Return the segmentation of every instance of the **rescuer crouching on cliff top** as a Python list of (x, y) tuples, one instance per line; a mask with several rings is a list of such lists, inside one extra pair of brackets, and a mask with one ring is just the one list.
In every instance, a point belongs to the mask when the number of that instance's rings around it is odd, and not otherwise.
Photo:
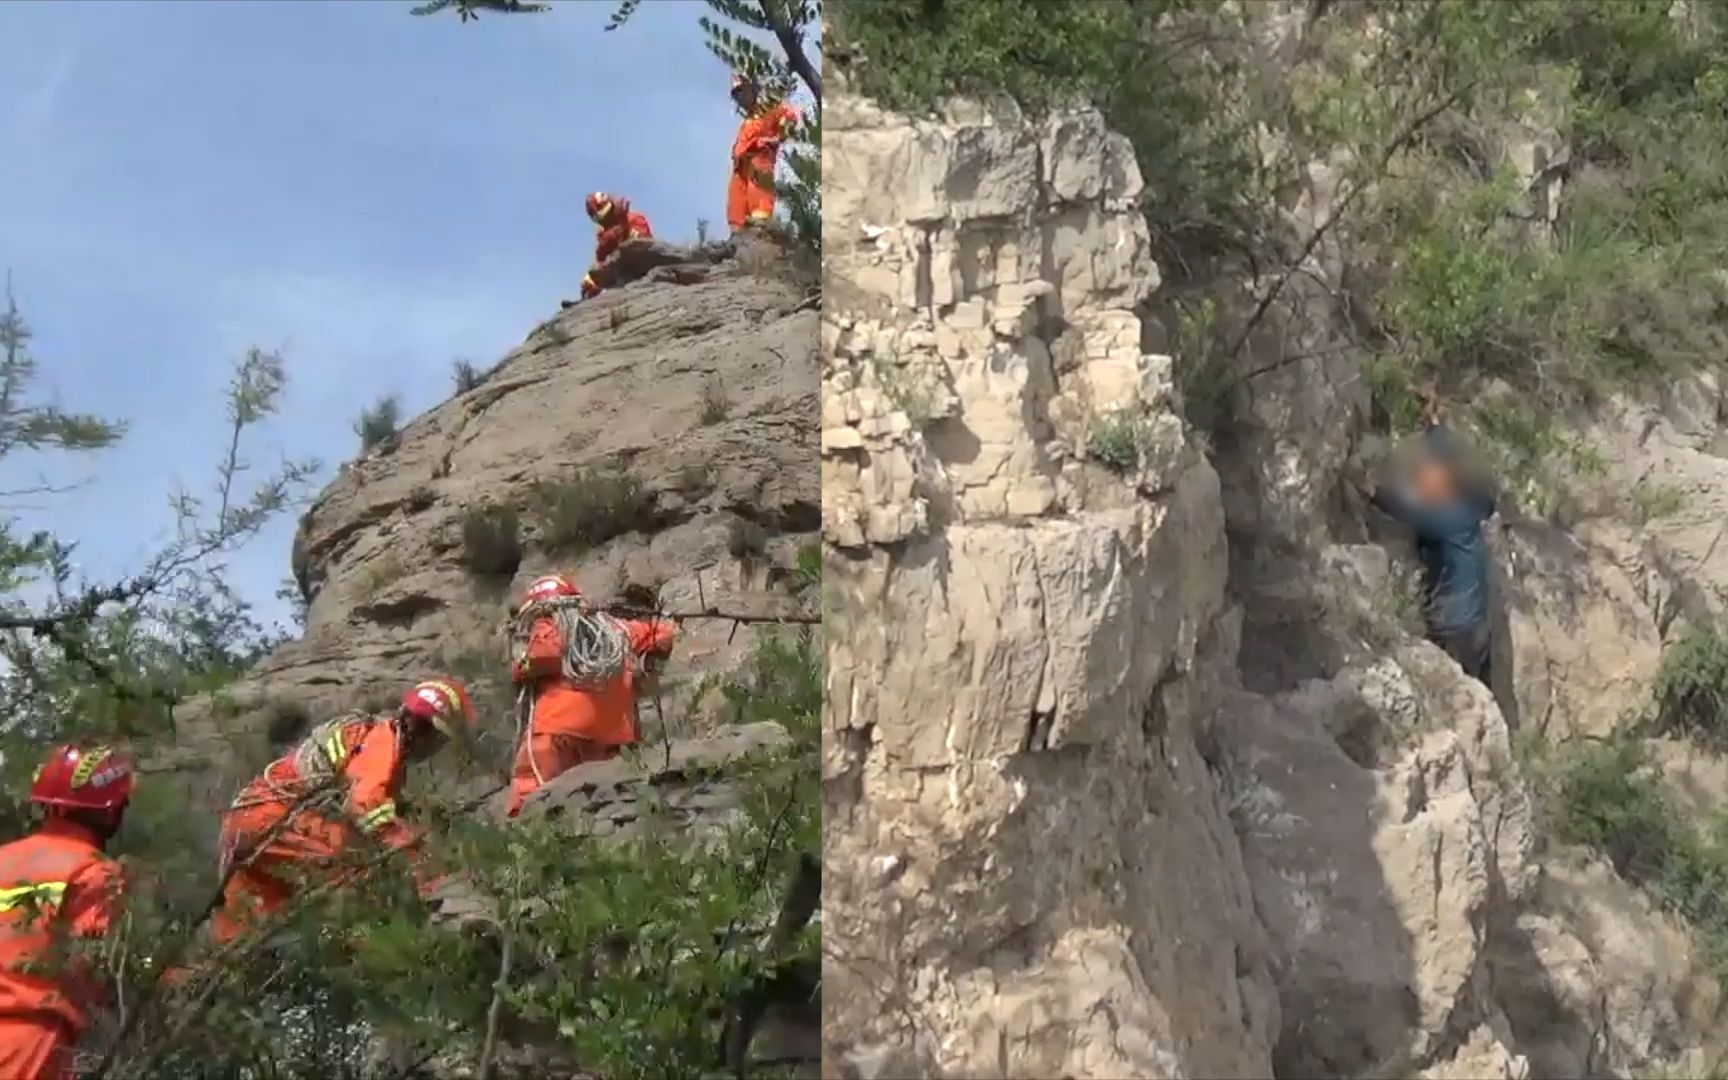
[(1456, 433), (1442, 424), (1437, 395), (1432, 389), (1425, 392), (1425, 429), (1417, 441), (1415, 458), (1406, 475), (1388, 484), (1378, 484), (1364, 472), (1355, 479), (1373, 505), (1413, 533), (1423, 580), (1427, 637), (1457, 661), (1464, 672), (1491, 688), (1492, 635), (1488, 599), (1489, 558), (1482, 527), (1496, 512), (1496, 498), (1489, 483), (1470, 465), (1466, 446)]

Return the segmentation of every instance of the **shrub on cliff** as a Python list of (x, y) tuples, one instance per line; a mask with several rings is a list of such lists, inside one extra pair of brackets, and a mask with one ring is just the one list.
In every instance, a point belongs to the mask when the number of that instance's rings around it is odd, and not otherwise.
[(515, 573), (521, 562), (523, 553), (519, 516), (513, 507), (495, 504), (470, 509), (463, 515), (462, 536), (464, 564), (470, 572), (483, 577), (509, 577)]
[(541, 543), (551, 551), (577, 552), (598, 546), (616, 537), (652, 525), (655, 505), (654, 496), (637, 479), (620, 468), (593, 470), (568, 481), (538, 483), (533, 492)]
[(363, 409), (353, 426), (361, 444), (360, 449), (363, 454), (395, 438), (399, 432), (401, 419), (400, 399), (394, 395), (386, 395), (369, 407)]
[(1604, 855), (1624, 878), (1646, 889), (1657, 902), (1692, 925), (1720, 974), (1728, 976), (1728, 898), (1720, 884), (1728, 878), (1728, 833), (1720, 821), (1701, 826), (1686, 819), (1667, 794), (1637, 740), (1621, 737), (1609, 741), (1577, 744), (1558, 751), (1553, 762), (1547, 764), (1550, 812), (1560, 838), (1588, 846)]
[[(1594, 455), (1564, 433), (1567, 416), (1605, 394), (1712, 362), (1728, 349), (1727, 221), (1719, 210), (1728, 194), (1728, 15), (1720, 5), (1621, 0), (1320, 4), (1274, 26), (1270, 7), (1169, 1), (1041, 3), (1037, 0), (934, 4), (916, 0), (837, 0), (833, 31), (861, 89), (896, 107), (926, 112), (947, 93), (1008, 94), (1035, 111), (1075, 101), (1095, 104), (1135, 145), (1147, 187), (1142, 202), (1165, 283), (1157, 300), (1176, 340), (1203, 301), (1216, 305), (1199, 340), (1180, 340), (1177, 372), (1195, 423), (1225, 435), (1268, 374), (1318, 359), (1304, 344), (1277, 353), (1267, 323), (1330, 324), (1331, 348), (1363, 357), (1378, 426), (1403, 435), (1417, 422), (1414, 388), (1435, 380), (1456, 407), (1450, 418), (1486, 443), (1515, 501), (1546, 511), (1567, 475), (1594, 467)], [(1518, 132), (1535, 132), (1524, 174), (1501, 167)], [(1317, 291), (1309, 272), (1341, 251), (1348, 268)], [(1301, 200), (1312, 220), (1293, 230), (1286, 211)]]
[(1656, 733), (1686, 737), (1719, 751), (1728, 749), (1728, 642), (1713, 625), (1689, 625), (1663, 652), (1652, 690), (1651, 724)]
[[(760, 754), (726, 770), (739, 802), (733, 825), (704, 845), (652, 821), (631, 840), (615, 844), (576, 840), (549, 820), (502, 826), (450, 810), (456, 799), (421, 785), (410, 793), (420, 820), (449, 820), (452, 828), (434, 840), (440, 857), (500, 903), (501, 938), (473, 937), (430, 924), (394, 859), (373, 865), (364, 884), (297, 905), (278, 932), (233, 954), (190, 986), (151, 1000), (127, 1042), (125, 1075), (376, 1075), (418, 1060), (470, 1061), (482, 1056), (489, 1041), (530, 1046), (538, 1069), (566, 1066), (617, 1078), (704, 1075), (720, 1066), (718, 1042), (728, 1006), (766, 970), (818, 963), (818, 930), (811, 926), (764, 949), (781, 912), (786, 880), (797, 880), (801, 854), (818, 850), (820, 658), (813, 635), (762, 638), (751, 665), (721, 688), (736, 722), (777, 721), (794, 737), (787, 748)], [(174, 948), (181, 927), (157, 926), (131, 944), (134, 959)]]

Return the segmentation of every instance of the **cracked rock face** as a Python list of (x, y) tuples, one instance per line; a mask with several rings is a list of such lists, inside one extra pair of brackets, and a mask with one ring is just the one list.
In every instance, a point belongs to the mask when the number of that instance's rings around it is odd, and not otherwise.
[[(1172, 413), (1169, 358), (1142, 354), (1136, 305), (1158, 284), (1143, 223), (1132, 209), (1141, 181), (1130, 150), (1091, 113), (1069, 113), (1036, 125), (957, 104), (942, 122), (910, 121), (843, 95), (831, 96), (824, 131), (823, 522), (830, 596), (824, 782), (825, 1076), (1266, 1076), (1278, 1024), (1267, 950), (1222, 794), (1201, 753), (1203, 705), (1234, 656), (1233, 621), (1223, 602), (1225, 564), (1218, 482)], [(1127, 429), (1129, 453), (1106, 466), (1087, 454), (1101, 435)]]
[[(1538, 860), (1535, 811), (1512, 748), (1514, 725), (1550, 733), (1610, 730), (1627, 711), (1676, 619), (1720, 602), (1704, 510), (1635, 545), (1611, 522), (1550, 535), (1507, 529), (1513, 684), (1494, 697), (1431, 645), (1372, 625), (1396, 570), (1382, 546), (1331, 542), (1330, 487), (1348, 446), (1358, 361), (1347, 356), (1298, 374), (1307, 384), (1254, 416), (1259, 462), (1223, 461), (1224, 482), (1188, 439), (1172, 399), (1170, 358), (1142, 353), (1138, 310), (1159, 280), (1131, 202), (1141, 182), (1125, 145), (1088, 113), (1035, 122), (958, 103), (932, 122), (896, 116), (841, 93), (831, 98), (825, 142), (827, 221), (821, 440), (829, 606), (825, 759), (825, 1076), (1417, 1076), (1442, 1078), (1620, 1074), (1693, 1048), (1717, 997), (1678, 929), (1597, 862), (1568, 851)], [(1624, 444), (1631, 469), (1658, 456), (1701, 491), (1714, 473), (1714, 422), (1680, 420)], [(1126, 455), (1109, 452), (1121, 420), (1134, 430)]]
[[(296, 543), (296, 571), (312, 593), (305, 636), (273, 653), (230, 692), (235, 705), (220, 715), (210, 702), (190, 702), (178, 715), (189, 755), (220, 756), (234, 739), (255, 736), (277, 702), (302, 703), (316, 716), (398, 693), (414, 679), (445, 672), (483, 681), (484, 728), (499, 740), (513, 740), (502, 629), (507, 607), (531, 577), (553, 570), (572, 572), (586, 592), (604, 602), (659, 588), (665, 609), (805, 613), (788, 589), (798, 550), (817, 536), (820, 496), (815, 455), (817, 317), (801, 288), (775, 274), (749, 272), (745, 252), (714, 251), (680, 263), (666, 245), (638, 245), (631, 266), (642, 274), (539, 325), (473, 389), (454, 396), (409, 422), (398, 436), (346, 465), (304, 517)], [(586, 551), (549, 550), (537, 485), (581, 480), (619, 467), (647, 493), (635, 529)], [(725, 621), (691, 621), (664, 682), (668, 721), (675, 730), (702, 729), (706, 718), (685, 715), (683, 702), (701, 674), (731, 671), (751, 650), (752, 632)], [(490, 503), (516, 508), (522, 520), (524, 555), (513, 571), (482, 578), (464, 566), (463, 519)]]

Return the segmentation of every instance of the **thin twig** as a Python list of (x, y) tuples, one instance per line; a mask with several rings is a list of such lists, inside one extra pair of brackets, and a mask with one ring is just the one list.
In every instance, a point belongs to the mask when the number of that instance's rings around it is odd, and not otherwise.
[(807, 625), (819, 625), (822, 621), (820, 616), (801, 615), (797, 614), (757, 615), (728, 612), (715, 609), (686, 612), (666, 612), (619, 605), (608, 605), (601, 609), (611, 614), (635, 617), (671, 619), (682, 621), (701, 619), (726, 620), (741, 624), (756, 624), (781, 623)]
[(1411, 120), (1382, 150), (1372, 171), (1360, 179), (1311, 233), (1297, 256), (1280, 274), (1258, 303), (1225, 354), (1233, 358), (1241, 352), (1256, 328), (1297, 270), (1303, 266), (1323, 239), (1386, 168), (1392, 158), (1418, 134), (1423, 127), (1449, 109), (1478, 84), (1472, 80)]
[(498, 1039), (498, 1030), (504, 996), (511, 970), (514, 940), (512, 935), (505, 933), (503, 937), (499, 972), (494, 987), (493, 996), (488, 1009), (486, 1030), (478, 1073), (479, 1080), (492, 1080), (496, 1064), (495, 1057)]

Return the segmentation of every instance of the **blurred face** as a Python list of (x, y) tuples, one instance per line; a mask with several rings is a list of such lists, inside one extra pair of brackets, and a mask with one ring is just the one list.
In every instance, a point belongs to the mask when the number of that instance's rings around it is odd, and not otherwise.
[(1433, 505), (1448, 503), (1456, 497), (1456, 487), (1450, 470), (1441, 463), (1428, 458), (1416, 462), (1412, 475), (1412, 487), (1421, 502)]
[(757, 104), (759, 95), (755, 86), (751, 84), (744, 84), (733, 91), (732, 95), (734, 102), (747, 111), (754, 110)]

